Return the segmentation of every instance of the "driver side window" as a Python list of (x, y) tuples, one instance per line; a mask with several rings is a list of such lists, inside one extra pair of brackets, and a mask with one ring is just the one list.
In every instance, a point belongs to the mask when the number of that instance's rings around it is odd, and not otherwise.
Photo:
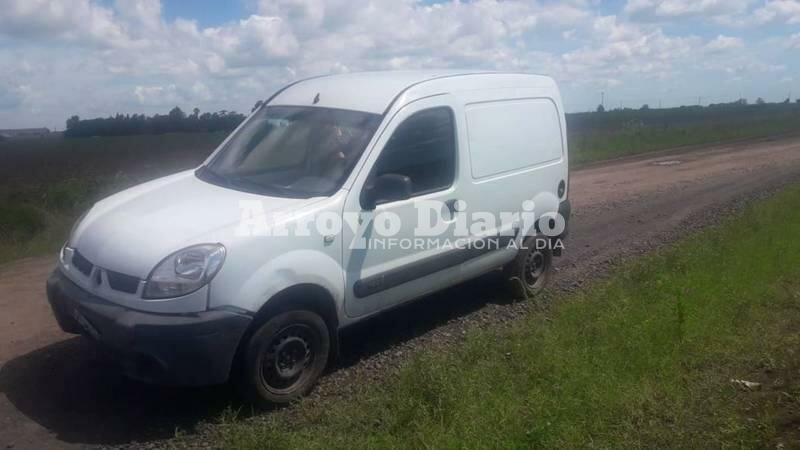
[(372, 177), (390, 174), (405, 176), (411, 180), (411, 195), (415, 196), (445, 189), (452, 185), (455, 177), (456, 153), (454, 117), (451, 109), (446, 107), (436, 107), (415, 113), (398, 126), (384, 148), (375, 166)]

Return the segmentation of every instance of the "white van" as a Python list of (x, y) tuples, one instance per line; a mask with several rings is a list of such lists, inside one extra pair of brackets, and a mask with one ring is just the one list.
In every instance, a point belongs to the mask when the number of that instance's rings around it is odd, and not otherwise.
[(522, 74), (412, 71), (344, 74), (307, 79), (283, 88), (252, 113), (199, 168), (145, 183), (97, 202), (75, 225), (46, 288), (55, 317), (64, 331), (83, 334), (116, 350), (128, 375), (144, 381), (188, 385), (216, 384), (234, 378), (257, 403), (288, 402), (308, 392), (337, 351), (339, 330), (380, 312), (495, 269), (504, 268), (510, 280), (527, 295), (538, 293), (547, 279), (569, 216), (567, 143), (563, 108), (557, 85), (548, 77)]

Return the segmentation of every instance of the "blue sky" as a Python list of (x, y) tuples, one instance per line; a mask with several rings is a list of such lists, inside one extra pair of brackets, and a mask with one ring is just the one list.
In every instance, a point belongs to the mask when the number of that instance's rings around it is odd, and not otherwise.
[(121, 113), (164, 113), (172, 107), (248, 111), (251, 105), (293, 79), (320, 74), (364, 70), (435, 68), (496, 69), (550, 74), (558, 80), (569, 112), (594, 109), (605, 91), (607, 107), (665, 106), (730, 101), (742, 96), (777, 101), (800, 95), (800, 0), (525, 0), (231, 0), (0, 0), (0, 128), (42, 125), (63, 130), (65, 118), (75, 113), (84, 118)]
[(226, 1), (214, 0), (194, 0), (188, 1), (184, 0), (162, 1), (163, 12), (164, 20), (171, 21), (181, 17), (195, 19), (201, 27), (205, 27), (216, 26), (228, 22), (235, 21), (248, 16), (255, 12), (251, 5), (242, 0), (230, 0)]

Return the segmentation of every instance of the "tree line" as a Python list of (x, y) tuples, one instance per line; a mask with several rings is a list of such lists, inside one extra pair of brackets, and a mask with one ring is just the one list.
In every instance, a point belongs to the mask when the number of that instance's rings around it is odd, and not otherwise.
[(207, 112), (201, 114), (199, 108), (194, 108), (191, 114), (187, 114), (178, 107), (174, 107), (167, 115), (157, 114), (150, 116), (143, 114), (119, 114), (105, 118), (83, 119), (75, 115), (66, 120), (65, 137), (113, 136), (145, 134), (158, 134), (174, 132), (200, 132), (231, 131), (245, 119), (245, 115), (234, 111), (223, 110), (211, 113)]
[(569, 132), (577, 134), (592, 132), (613, 133), (629, 129), (640, 129), (644, 127), (659, 127), (663, 128), (699, 126), (722, 126), (787, 119), (796, 120), (800, 117), (800, 101), (786, 101), (775, 103), (769, 103), (759, 99), (754, 103), (749, 103), (745, 98), (733, 102), (712, 104), (705, 106), (695, 105), (670, 108), (652, 108), (647, 105), (637, 108), (598, 109), (598, 111), (565, 114)]
[[(712, 103), (705, 107), (710, 109), (719, 108), (726, 108), (740, 106), (748, 106), (748, 101), (745, 97), (740, 99), (725, 103)], [(601, 103), (597, 107), (594, 112), (602, 113), (607, 111), (605, 105)], [(757, 105), (765, 105), (770, 104), (762, 98), (758, 97), (755, 103)], [(774, 104), (781, 104), (786, 105), (791, 104), (791, 98), (787, 97), (784, 101)], [(643, 104), (639, 110), (646, 111), (651, 109), (649, 104)], [(630, 110), (633, 108), (626, 107), (624, 108), (615, 108), (610, 111)], [(667, 109), (678, 109), (692, 107), (694, 106), (683, 106), (675, 108), (664, 108)], [(795, 104), (800, 104), (800, 98), (795, 100)]]
[[(112, 136), (147, 134), (158, 134), (174, 132), (230, 132), (245, 119), (246, 115), (232, 111), (223, 110), (211, 113), (207, 112), (201, 114), (199, 108), (194, 108), (191, 114), (184, 113), (179, 107), (175, 107), (166, 115), (156, 114), (152, 116), (141, 114), (118, 114), (107, 118), (81, 119), (75, 114), (66, 121), (65, 137)], [(674, 108), (655, 109), (646, 104), (639, 109), (625, 108), (606, 109), (600, 104), (595, 112), (567, 114), (568, 122), (579, 124), (591, 123), (597, 125), (607, 122), (612, 123), (619, 123), (622, 117), (655, 119), (666, 124), (677, 124), (681, 122), (690, 122), (698, 120), (730, 119), (734, 116), (745, 115), (749, 117), (756, 113), (767, 113), (791, 109), (796, 112), (796, 106), (800, 106), (800, 99), (790, 105), (790, 99), (777, 103), (766, 103), (761, 97), (751, 106), (745, 98), (728, 103), (711, 104), (707, 106), (685, 106)], [(251, 111), (255, 111), (263, 102), (259, 100)]]

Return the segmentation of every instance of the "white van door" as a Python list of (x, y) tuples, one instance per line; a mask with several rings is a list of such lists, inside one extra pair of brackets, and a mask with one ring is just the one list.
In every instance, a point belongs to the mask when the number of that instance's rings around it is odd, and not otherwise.
[[(461, 191), (459, 184), (458, 108), (446, 94), (413, 102), (396, 113), (379, 137), (358, 174), (345, 204), (344, 214), (358, 214), (361, 224), (355, 234), (351, 227), (345, 227), (343, 243), (343, 264), (345, 271), (345, 310), (349, 317), (362, 316), (426, 294), (460, 281), (459, 263), (453, 249), (445, 244), (454, 240), (453, 223), (457, 218), (456, 203)], [(445, 230), (432, 236), (418, 236), (418, 220), (421, 210), (428, 215), (427, 231)], [(391, 192), (380, 192), (373, 210), (369, 198), (379, 186)], [(432, 212), (430, 206), (439, 205), (438, 210)]]
[[(493, 92), (494, 98), (486, 99), (479, 93), (470, 93), (463, 97), (466, 136), (463, 142), (464, 164), (469, 166), (469, 173), (462, 185), (462, 195), (470, 200), (463, 213), (474, 217), (486, 213), (489, 226), (470, 228), (472, 237), (476, 238), (483, 234), (514, 235), (533, 225), (524, 219), (524, 215), (538, 220), (543, 215), (558, 211), (559, 199), (556, 194), (560, 183), (566, 180), (567, 163), (562, 128), (562, 116), (554, 100), (534, 90), (526, 91), (507, 92), (508, 98), (502, 98), (503, 92)], [(516, 247), (509, 247), (495, 252), (490, 252), (465, 262), (462, 269), (464, 278), (470, 278), (509, 262), (517, 253)], [(520, 213), (520, 219), (509, 219), (512, 213)], [(518, 97), (522, 93), (530, 96)]]

